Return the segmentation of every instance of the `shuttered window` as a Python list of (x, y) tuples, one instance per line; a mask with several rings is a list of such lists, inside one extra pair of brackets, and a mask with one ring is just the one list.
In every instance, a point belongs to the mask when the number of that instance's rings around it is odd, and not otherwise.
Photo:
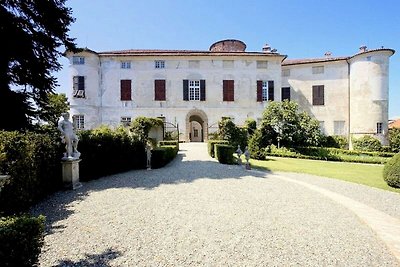
[(286, 100), (290, 101), (290, 87), (282, 87), (281, 90), (281, 99), (282, 101)]
[(324, 85), (315, 85), (317, 86), (312, 86), (312, 93), (313, 101), (313, 105), (324, 105)]
[(165, 80), (155, 80), (154, 86), (155, 90), (155, 100), (158, 101), (165, 101), (166, 99), (166, 97)]
[(120, 81), (121, 93), (121, 101), (128, 101), (132, 100), (131, 97), (131, 80), (122, 80)]
[(223, 101), (234, 101), (234, 80), (223, 80)]
[(270, 101), (274, 101), (274, 81), (263, 81), (259, 80), (258, 82), (257, 80), (257, 102)]
[(85, 98), (85, 77), (83, 76), (74, 76), (73, 79), (73, 96), (79, 98)]
[(206, 85), (205, 80), (183, 80), (183, 100), (186, 101), (192, 100), (196, 101), (200, 100), (201, 101), (205, 101), (206, 99)]

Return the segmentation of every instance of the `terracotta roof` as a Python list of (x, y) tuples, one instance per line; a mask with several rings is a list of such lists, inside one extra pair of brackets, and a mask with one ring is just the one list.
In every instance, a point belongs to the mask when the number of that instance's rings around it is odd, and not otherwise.
[(396, 119), (398, 120), (395, 120), (391, 122), (389, 122), (388, 127), (389, 128), (399, 128), (400, 130), (400, 119)]

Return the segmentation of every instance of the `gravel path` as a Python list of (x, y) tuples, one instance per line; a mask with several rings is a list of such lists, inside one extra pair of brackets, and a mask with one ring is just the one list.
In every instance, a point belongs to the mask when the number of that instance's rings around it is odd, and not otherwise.
[[(208, 157), (204, 143), (181, 144), (181, 150), (176, 160), (164, 168), (150, 171), (144, 170), (127, 172), (87, 183), (77, 190), (57, 193), (33, 209), (34, 213), (47, 215), (47, 233), (40, 260), (41, 266), (331, 266), (400, 266), (398, 262), (372, 230), (358, 219), (352, 212), (324, 196), (306, 188), (280, 179), (275, 174), (247, 171), (238, 166), (223, 165)], [(363, 186), (356, 186), (326, 179), (329, 188), (351, 195), (354, 186), (359, 199), (367, 199), (371, 193), (370, 189)], [(392, 202), (393, 208), (385, 209), (384, 201), (386, 194), (399, 205), (400, 199), (390, 193), (380, 190), (372, 193), (372, 201), (383, 198), (382, 209), (393, 216), (398, 216), (398, 210)], [(290, 177), (325, 186), (323, 178), (314, 179), (310, 175), (288, 174)]]

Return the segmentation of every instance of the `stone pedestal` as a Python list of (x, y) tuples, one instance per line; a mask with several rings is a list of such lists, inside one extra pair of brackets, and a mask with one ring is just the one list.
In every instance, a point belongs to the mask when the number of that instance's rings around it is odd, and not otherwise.
[(68, 159), (64, 160), (63, 158), (62, 163), (62, 168), (63, 182), (64, 188), (69, 189), (76, 189), (82, 186), (82, 185), (79, 181), (79, 165), (80, 159)]

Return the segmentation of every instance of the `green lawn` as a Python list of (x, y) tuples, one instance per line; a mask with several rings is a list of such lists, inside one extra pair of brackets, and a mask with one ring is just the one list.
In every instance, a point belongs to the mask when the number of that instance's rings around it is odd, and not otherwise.
[(265, 161), (251, 159), (250, 162), (253, 167), (272, 171), (293, 172), (304, 173), (333, 178), (365, 185), (382, 189), (395, 192), (400, 193), (400, 189), (396, 189), (388, 186), (382, 177), (383, 165), (373, 164), (364, 164), (356, 163), (338, 162), (324, 161), (300, 159), (275, 157), (269, 157)]

